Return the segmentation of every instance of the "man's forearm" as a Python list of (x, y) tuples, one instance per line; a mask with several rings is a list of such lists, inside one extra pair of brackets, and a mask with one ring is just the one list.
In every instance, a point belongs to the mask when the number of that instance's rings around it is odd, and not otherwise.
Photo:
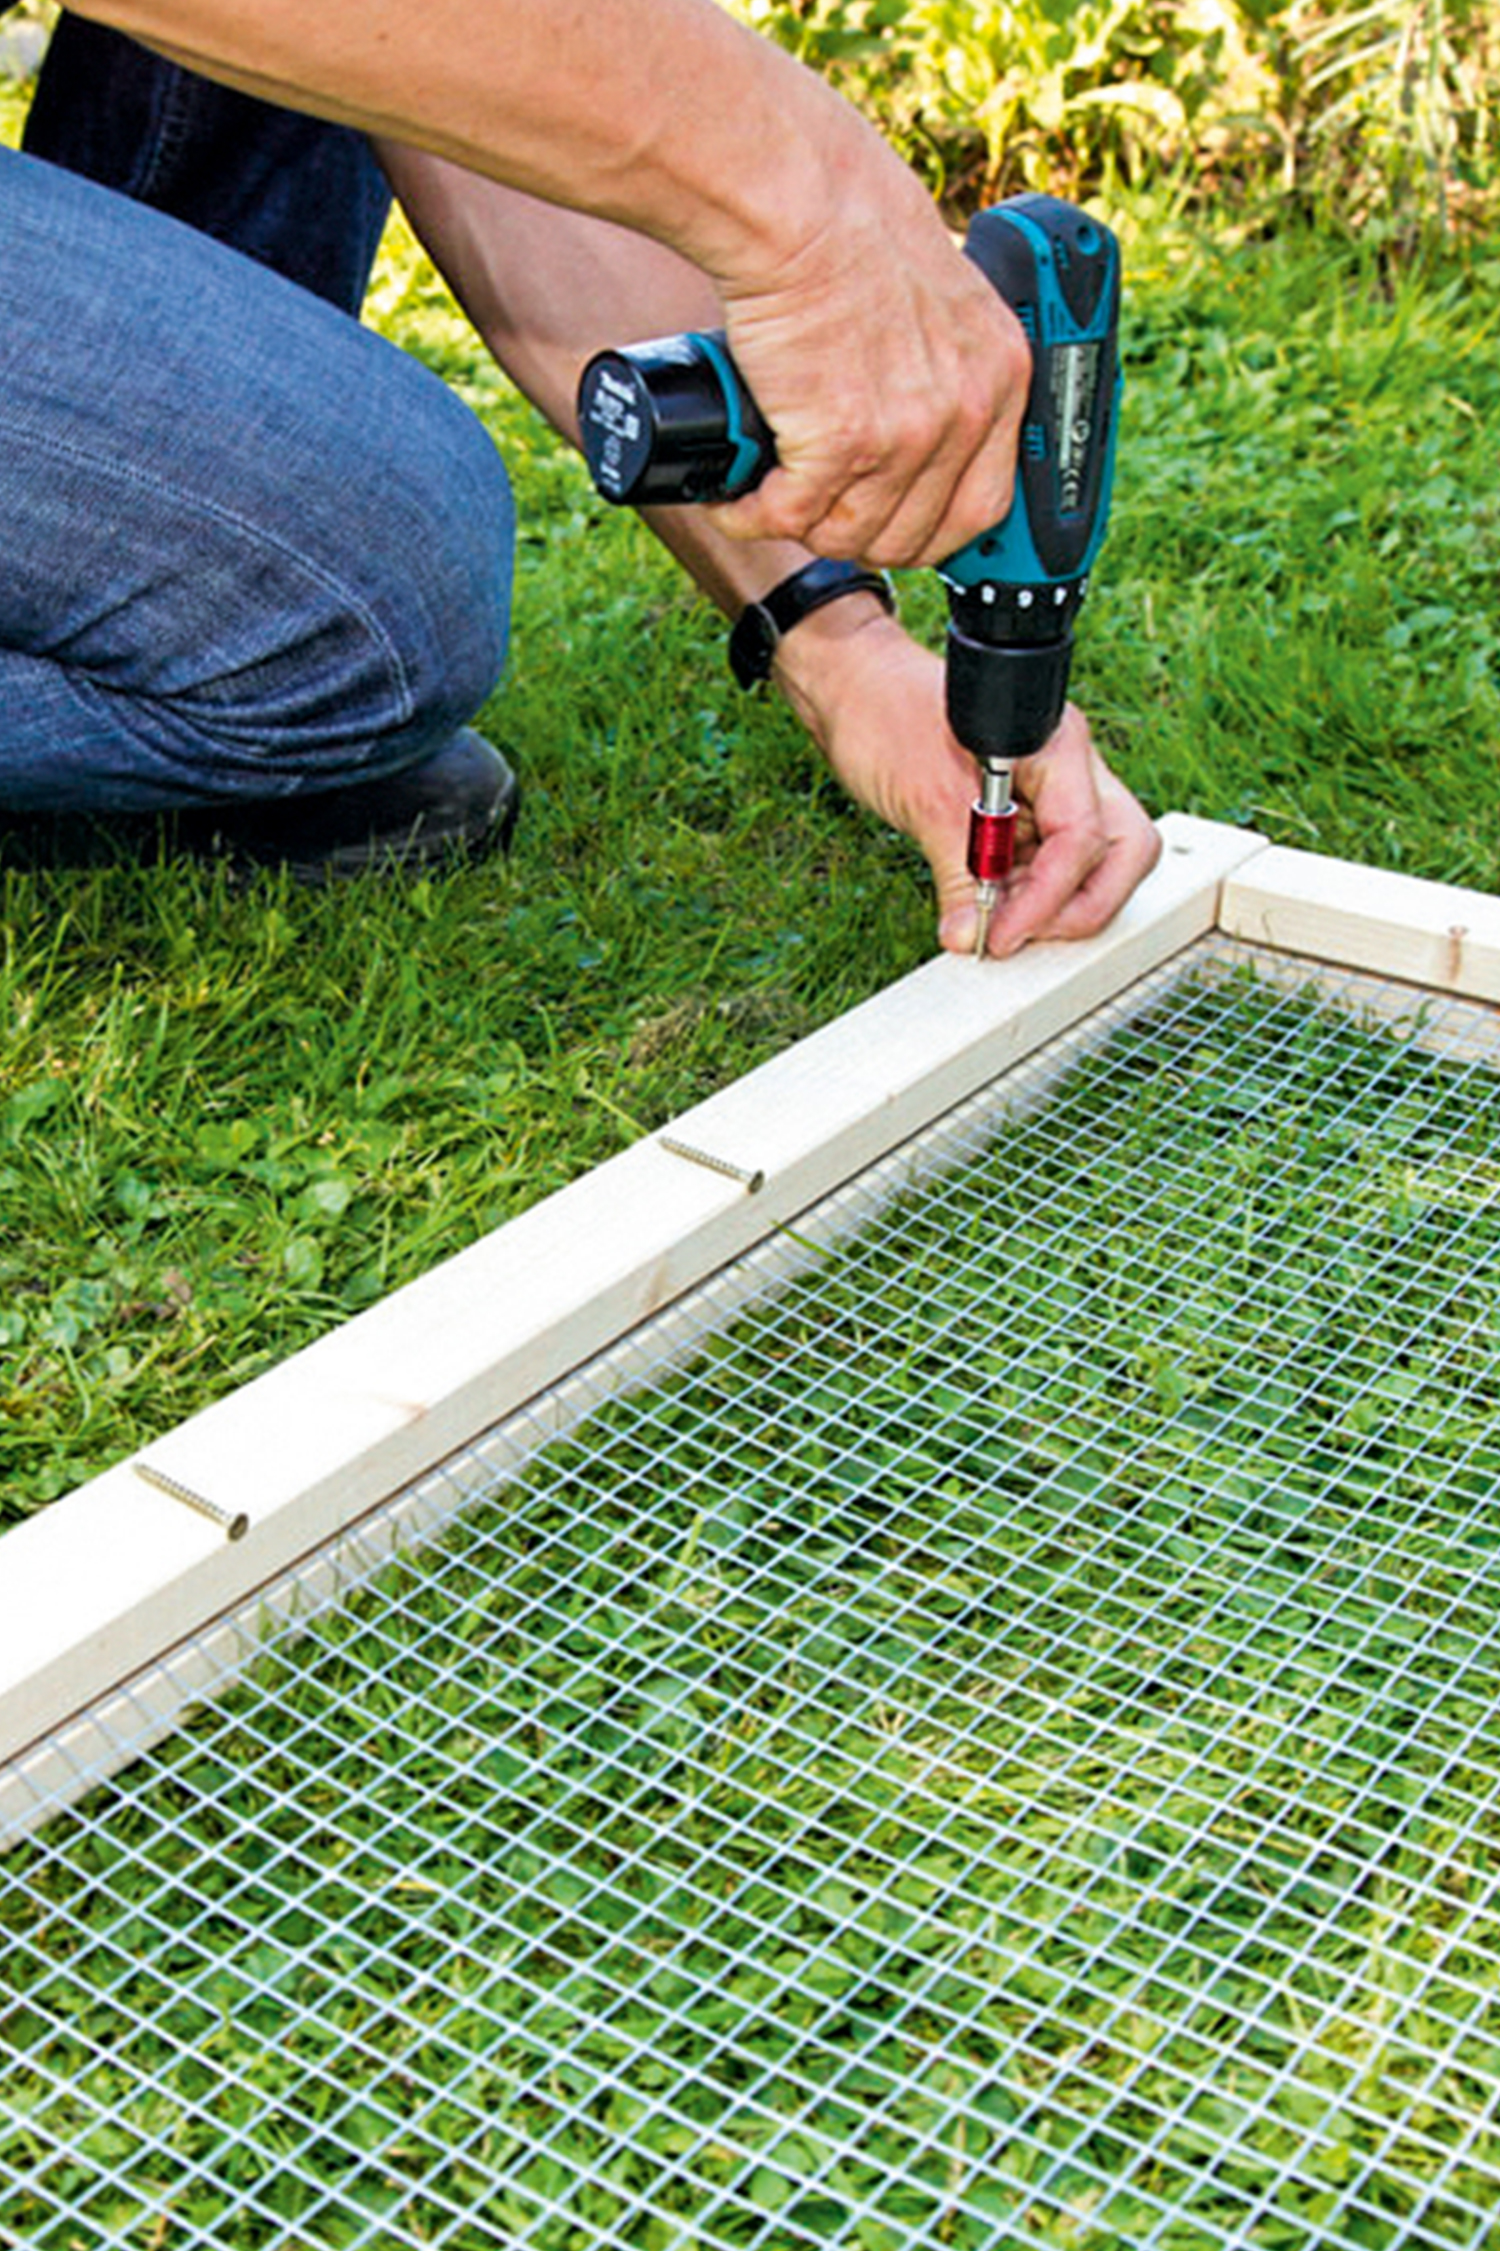
[(252, 10), (235, 0), (84, 0), (81, 9), (202, 70), (270, 98), (417, 144), (549, 200), (604, 216), (668, 242), (718, 276), (769, 277), (803, 234), (814, 234), (850, 179), (885, 156), (877, 136), (813, 74), (706, 0), (370, 0), (259, 0)]
[(864, 554), (884, 564), (932, 560), (965, 544), (1008, 507), (1030, 355), (1019, 324), (953, 244), (919, 182), (855, 110), (780, 49), (741, 26), (709, 0), (389, 0), (255, 0), (82, 0), (83, 10), (238, 86), (416, 145), (553, 204), (595, 215), (670, 246), (711, 277), (723, 301), (732, 351), (778, 436), (778, 466), (724, 515), (735, 536), (801, 539), (823, 555)]
[[(585, 360), (599, 347), (718, 322), (723, 307), (704, 274), (642, 236), (547, 205), (409, 149), (385, 146), (381, 156), (411, 219), (496, 357), (560, 431), (576, 441), (576, 383)], [(872, 595), (861, 592), (811, 613), (782, 642), (773, 668), (777, 685), (853, 796), (920, 844), (934, 872), (944, 945), (969, 953), (974, 941), (973, 890), (964, 859), (974, 769), (945, 724), (941, 664), (902, 632)], [(1135, 802), (1103, 767), (1076, 712), (1028, 786), (1044, 804), (1033, 886), (1008, 902), (991, 927), (992, 950), (1006, 950), (1048, 930), (1076, 936), (1102, 926), (1157, 855), (1156, 835)], [(731, 616), (807, 559), (808, 549), (793, 541), (729, 538), (701, 508), (646, 511), (647, 520), (720, 607)]]
[[(560, 433), (577, 444), (576, 393), (583, 365), (600, 348), (722, 322), (723, 309), (708, 278), (677, 255), (637, 233), (547, 204), (407, 147), (382, 142), (378, 152), (406, 215), (496, 360)], [(730, 618), (810, 557), (798, 542), (731, 540), (702, 509), (644, 510), (645, 520)]]
[(83, 10), (234, 84), (426, 149), (539, 198), (614, 222), (678, 250), (717, 285), (733, 352), (778, 437), (778, 466), (724, 515), (734, 535), (800, 539), (824, 555), (866, 555), (884, 564), (930, 561), (959, 548), (1006, 512), (1031, 363), (1021, 326), (953, 243), (919, 182), (853, 108), (775, 45), (746, 30), (708, 0), (385, 0), (143, 0), (82, 0)]

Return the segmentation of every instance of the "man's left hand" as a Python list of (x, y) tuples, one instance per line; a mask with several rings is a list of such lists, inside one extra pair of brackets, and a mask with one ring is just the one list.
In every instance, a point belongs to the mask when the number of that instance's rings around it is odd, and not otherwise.
[[(945, 720), (942, 662), (903, 633), (873, 602), (838, 602), (803, 622), (778, 651), (777, 678), (851, 796), (918, 843), (929, 862), (937, 894), (939, 943), (949, 952), (972, 953), (976, 931), (973, 879), (966, 868), (969, 813), (978, 789), (975, 762), (959, 747)], [(988, 955), (1007, 956), (1034, 939), (1074, 939), (1102, 930), (1159, 858), (1161, 841), (1149, 816), (1096, 750), (1083, 714), (1071, 704), (1045, 751), (1016, 764), (1012, 782), (1018, 809), (1015, 872), (990, 921)]]

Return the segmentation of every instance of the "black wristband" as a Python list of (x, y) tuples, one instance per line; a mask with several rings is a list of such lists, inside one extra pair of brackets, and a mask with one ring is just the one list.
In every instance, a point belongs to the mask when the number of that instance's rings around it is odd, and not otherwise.
[(729, 638), (729, 663), (739, 686), (748, 690), (768, 679), (777, 647), (788, 632), (812, 612), (847, 594), (870, 593), (882, 603), (888, 614), (894, 614), (895, 602), (889, 578), (853, 562), (817, 559), (800, 568), (743, 611)]

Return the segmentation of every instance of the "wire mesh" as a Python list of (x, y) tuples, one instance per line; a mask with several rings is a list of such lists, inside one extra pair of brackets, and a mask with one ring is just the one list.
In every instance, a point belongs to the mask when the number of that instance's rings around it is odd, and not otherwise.
[(472, 1503), (446, 1536), (277, 1638), (222, 1700), (0, 1864), (6, 1971), (0, 2235), (27, 2246), (713, 2247), (1376, 2247), (1500, 2244), (1500, 1579), (1500, 1026), (1485, 1012), (1288, 988), (1228, 948), (1081, 1044), (1041, 1103), (991, 1111), (927, 1178), (792, 1280)]

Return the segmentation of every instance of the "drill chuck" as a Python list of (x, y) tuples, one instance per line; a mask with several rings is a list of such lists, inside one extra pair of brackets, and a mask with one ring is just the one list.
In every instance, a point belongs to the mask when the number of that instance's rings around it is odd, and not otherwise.
[(1010, 762), (1033, 755), (1044, 747), (1060, 723), (1065, 705), (1073, 643), (1071, 636), (1044, 647), (1006, 647), (970, 640), (955, 623), (950, 623), (947, 637), (945, 693), (948, 722), (958, 741), (980, 762)]
[(948, 721), (956, 737), (981, 763), (1018, 760), (1042, 749), (1060, 722), (1065, 704), (1073, 645), (1073, 622), (1087, 588), (1085, 579), (1064, 584), (1017, 587), (951, 588), (945, 683)]

